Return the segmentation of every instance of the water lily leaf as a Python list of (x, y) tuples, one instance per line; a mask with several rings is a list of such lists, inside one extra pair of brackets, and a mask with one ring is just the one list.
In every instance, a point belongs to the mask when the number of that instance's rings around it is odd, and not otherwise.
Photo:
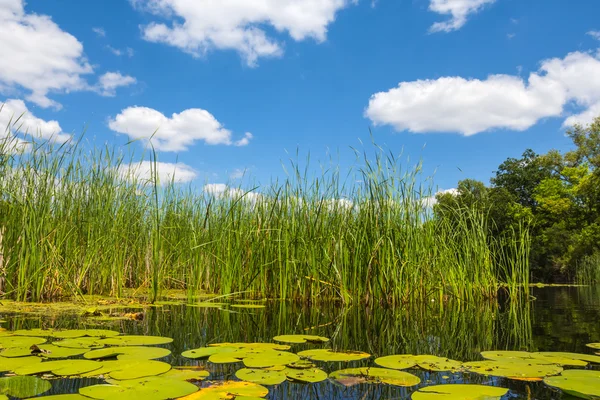
[(268, 389), (263, 386), (251, 382), (241, 381), (229, 381), (221, 383), (201, 389), (197, 392), (182, 398), (178, 400), (230, 400), (234, 398), (239, 399), (246, 397), (251, 397), (262, 398), (268, 394)]
[(352, 368), (340, 370), (333, 372), (329, 375), (330, 378), (346, 386), (349, 386), (360, 383), (370, 383), (377, 384), (382, 383), (397, 386), (407, 387), (416, 385), (420, 383), (420, 378), (412, 374), (403, 371), (374, 367), (365, 367), (361, 368)]
[(285, 372), (250, 368), (242, 368), (235, 373), (236, 377), (244, 381), (251, 382), (264, 385), (276, 385), (286, 381), (286, 376)]
[(132, 346), (126, 347), (111, 347), (88, 351), (84, 354), (84, 358), (89, 359), (100, 359), (113, 358), (115, 357), (120, 360), (146, 360), (163, 358), (171, 354), (170, 350), (164, 348), (156, 347)]
[(204, 302), (197, 302), (199, 303), (195, 303), (185, 304), (190, 307), (209, 308), (220, 308), (226, 304), (224, 303)]
[(287, 367), (294, 369), (305, 369), (314, 368), (315, 364), (307, 360), (300, 360), (289, 364), (287, 364)]
[(128, 380), (160, 375), (168, 372), (171, 368), (170, 364), (163, 362), (151, 360), (127, 360), (125, 361), (117, 360), (121, 364), (108, 373), (111, 378), (119, 380)]
[(539, 353), (533, 353), (522, 351), (485, 351), (481, 353), (482, 357), (492, 360), (502, 361), (519, 360), (531, 363), (544, 364), (555, 364), (563, 366), (586, 366), (587, 362), (571, 358), (560, 356), (560, 354), (551, 352)]
[(60, 347), (80, 349), (94, 349), (103, 348), (105, 344), (99, 343), (100, 337), (82, 337), (78, 338), (65, 339), (58, 341), (54, 341), (53, 344)]
[(0, 338), (0, 347), (3, 347), (4, 349), (15, 348), (27, 348), (33, 345), (38, 345), (46, 342), (45, 338), (38, 337), (16, 336), (4, 336)]
[(499, 399), (507, 393), (508, 393), (508, 389), (497, 387), (488, 386), (473, 384), (446, 384), (442, 385), (438, 385), (421, 388), (411, 395), (411, 400), (452, 400), (456, 399), (467, 400), (492, 400)]
[(463, 367), (472, 372), (484, 375), (503, 377), (519, 380), (534, 381), (541, 381), (545, 376), (557, 375), (563, 371), (562, 367), (552, 364), (547, 364), (531, 363), (521, 360), (515, 359), (510, 361), (504, 360), (469, 362), (463, 364)]
[(554, 376), (545, 378), (544, 383), (550, 386), (557, 388), (570, 395), (586, 399), (595, 399), (600, 397), (600, 371), (592, 370), (565, 370), (561, 376)]
[(300, 357), (297, 355), (292, 353), (281, 351), (266, 351), (259, 354), (244, 358), (243, 361), (245, 366), (249, 368), (264, 368), (276, 366), (280, 365), (284, 365), (295, 362), (300, 360)]
[(209, 371), (201, 369), (191, 369), (173, 368), (165, 373), (157, 376), (162, 377), (186, 381), (200, 381), (206, 379), (210, 375)]
[(173, 342), (172, 338), (156, 336), (128, 335), (123, 336), (117, 336), (104, 339), (98, 341), (106, 345), (127, 346), (137, 346), (160, 345), (167, 344)]
[(78, 375), (99, 369), (102, 365), (96, 361), (86, 360), (77, 360), (73, 360), (51, 361), (28, 365), (17, 368), (14, 372), (18, 375), (31, 375), (50, 372), (57, 376), (67, 376)]
[(96, 337), (100, 338), (115, 337), (121, 334), (117, 331), (101, 329), (85, 329), (83, 330), (69, 330), (55, 331), (52, 337), (58, 338), (69, 339), (87, 337)]
[(337, 362), (348, 361), (355, 361), (365, 359), (370, 357), (371, 355), (367, 353), (356, 351), (335, 351), (327, 349), (314, 349), (302, 351), (296, 354), (302, 357), (308, 358), (312, 360), (321, 361)]
[(600, 343), (590, 343), (585, 346), (595, 349), (600, 349)]
[(413, 357), (420, 368), (430, 371), (440, 372), (447, 371), (456, 371), (461, 369), (462, 363), (458, 361), (449, 359), (444, 357), (440, 357), (431, 355), (421, 355)]
[(241, 350), (237, 350), (232, 352), (222, 352), (211, 355), (208, 359), (209, 362), (217, 364), (235, 363), (240, 362), (247, 357), (251, 355), (245, 351)]
[(52, 329), (46, 329), (37, 328), (33, 329), (22, 329), (12, 332), (13, 335), (18, 336), (42, 337), (52, 337), (55, 331)]
[(568, 358), (569, 359), (585, 361), (587, 362), (600, 364), (600, 356), (585, 354), (565, 352), (537, 352), (536, 355), (541, 356), (548, 357), (548, 356)]
[(272, 339), (279, 342), (292, 343), (296, 343), (300, 344), (307, 343), (324, 343), (329, 341), (330, 339), (325, 337), (313, 335), (305, 335), (299, 334), (301, 335), (282, 335), (276, 336)]
[(181, 356), (192, 359), (202, 359), (207, 358), (214, 354), (221, 353), (235, 352), (238, 349), (231, 347), (203, 347), (199, 348), (188, 350), (181, 353)]
[(241, 343), (217, 343), (209, 344), (210, 347), (227, 347), (239, 349), (265, 350), (273, 350), (282, 351), (289, 350), (291, 347), (288, 345), (277, 344), (271, 343)]
[(413, 355), (391, 355), (387, 356), (379, 357), (374, 360), (375, 364), (376, 364), (382, 367), (394, 369), (399, 370), (411, 368), (416, 366), (417, 362)]
[[(37, 397), (34, 399), (40, 400), (38, 399), (45, 400), (89, 400), (89, 397), (86, 397), (79, 394), (61, 394), (57, 395), (53, 395), (41, 397)], [(1, 396), (0, 400), (2, 400)]]
[(6, 358), (0, 357), (0, 372), (6, 372), (13, 371), (18, 368), (33, 364), (41, 363), (42, 359), (38, 357), (34, 356), (27, 356), (29, 357), (10, 358)]
[(295, 382), (308, 383), (315, 383), (323, 381), (328, 378), (328, 374), (324, 371), (320, 369), (316, 368), (302, 369), (294, 369), (286, 368), (285, 372), (287, 379)]
[(86, 349), (77, 349), (61, 347), (57, 346), (53, 344), (43, 344), (35, 347), (41, 351), (40, 355), (46, 358), (67, 358), (80, 355), (86, 352)]
[(0, 378), (0, 393), (6, 395), (19, 398), (31, 397), (39, 395), (51, 389), (51, 385), (48, 381), (36, 377), (22, 376), (13, 376), (11, 377), (4, 377)]
[(33, 345), (28, 347), (19, 347), (9, 348), (1, 351), (0, 354), (1, 357), (12, 358), (29, 356), (33, 354), (32, 349)]
[(117, 383), (88, 386), (79, 389), (80, 394), (96, 399), (107, 400), (123, 399), (132, 400), (162, 400), (176, 398), (180, 398), (192, 394), (199, 389), (191, 383), (162, 377), (147, 377), (145, 378), (122, 381)]

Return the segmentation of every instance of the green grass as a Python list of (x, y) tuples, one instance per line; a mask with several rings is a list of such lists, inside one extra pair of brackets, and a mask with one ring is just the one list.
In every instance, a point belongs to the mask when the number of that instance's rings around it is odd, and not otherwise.
[(575, 281), (579, 284), (587, 285), (591, 285), (600, 283), (600, 251), (593, 254), (585, 257), (576, 265), (575, 274)]
[(527, 227), (500, 242), (489, 235), (484, 216), (472, 209), (459, 210), (453, 224), (437, 220), (423, 200), (432, 194), (419, 164), (407, 168), (391, 153), (376, 147), (373, 156), (357, 155), (355, 166), (344, 176), (335, 165), (324, 168), (319, 176), (309, 176), (309, 160), (302, 168), (296, 160), (287, 167), (287, 179), (245, 190), (240, 187), (219, 195), (159, 181), (155, 170), (150, 180), (124, 180), (118, 169), (130, 160), (112, 148), (83, 149), (79, 143), (54, 146), (47, 143), (33, 145), (27, 154), (12, 155), (10, 142), (0, 143), (0, 290), (8, 297), (20, 300), (46, 300), (80, 293), (122, 295), (124, 288), (149, 289), (153, 301), (166, 288), (186, 289), (191, 297), (199, 291), (221, 294), (240, 292), (257, 297), (315, 301), (335, 299), (340, 301), (394, 304), (451, 297), (463, 301), (495, 297), (501, 285), (516, 290), (529, 279)]

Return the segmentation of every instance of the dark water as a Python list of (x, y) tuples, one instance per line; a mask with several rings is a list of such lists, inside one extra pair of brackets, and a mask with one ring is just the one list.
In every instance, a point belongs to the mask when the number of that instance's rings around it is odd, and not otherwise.
[[(265, 309), (227, 309), (203, 308), (175, 305), (147, 309), (144, 321), (116, 321), (99, 324), (87, 319), (70, 316), (48, 317), (41, 316), (3, 315), (6, 329), (105, 327), (131, 334), (170, 336), (175, 340), (169, 347), (174, 354), (164, 361), (177, 365), (206, 365), (211, 372), (211, 380), (235, 379), (234, 374), (242, 365), (212, 365), (203, 361), (188, 360), (179, 355), (182, 351), (219, 342), (272, 342), (272, 337), (281, 334), (306, 333), (326, 336), (332, 339), (326, 346), (294, 345), (291, 352), (310, 348), (331, 347), (336, 349), (365, 351), (375, 356), (395, 354), (431, 354), (463, 361), (481, 361), (480, 351), (493, 350), (566, 351), (593, 354), (585, 343), (600, 342), (600, 288), (576, 287), (553, 287), (532, 289), (536, 301), (511, 307), (502, 299), (498, 305), (484, 302), (475, 305), (452, 302), (441, 305), (435, 302), (423, 305), (401, 307), (393, 309), (375, 306), (346, 307), (333, 303), (305, 306), (279, 302), (266, 303)], [(358, 385), (348, 388), (325, 382), (309, 385), (286, 383), (270, 388), (269, 399), (407, 399), (416, 388), (407, 389), (381, 385)], [(540, 383), (525, 382), (460, 373), (429, 373), (418, 370), (408, 370), (422, 378), (421, 386), (445, 383), (480, 383), (511, 388), (508, 398), (551, 399), (571, 398)], [(54, 380), (51, 394), (76, 392), (79, 387), (98, 383), (97, 379)], [(328, 372), (343, 368), (374, 365), (372, 359), (349, 363), (317, 363)]]

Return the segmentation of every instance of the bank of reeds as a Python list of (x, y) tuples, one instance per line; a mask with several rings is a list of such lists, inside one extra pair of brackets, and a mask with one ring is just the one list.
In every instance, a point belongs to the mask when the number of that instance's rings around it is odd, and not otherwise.
[(521, 260), (527, 259), (528, 247), (519, 245), (522, 233), (516, 233), (513, 249), (502, 253), (493, 245), (482, 217), (476, 210), (464, 209), (452, 224), (436, 220), (430, 206), (431, 190), (424, 185), (420, 165), (406, 169), (393, 154), (378, 149), (373, 157), (361, 156), (347, 176), (332, 167), (313, 179), (294, 161), (285, 180), (246, 190), (237, 187), (226, 191), (196, 190), (169, 182), (159, 182), (157, 172), (145, 177), (125, 173), (129, 160), (112, 148), (85, 149), (80, 143), (31, 145), (26, 153), (14, 154), (14, 143), (6, 139), (0, 145), (0, 289), (4, 296), (22, 300), (43, 300), (86, 293), (121, 295), (124, 287), (149, 290), (153, 299), (165, 288), (185, 288), (191, 296), (201, 291), (219, 294), (244, 292), (254, 296), (309, 301), (327, 300), (395, 304), (432, 298), (443, 300), (450, 297), (462, 301), (495, 297), (500, 285), (527, 279), (529, 272)]
[(587, 285), (591, 285), (600, 283), (600, 251), (593, 254), (585, 257), (581, 261), (577, 263), (575, 273), (575, 279), (578, 284)]

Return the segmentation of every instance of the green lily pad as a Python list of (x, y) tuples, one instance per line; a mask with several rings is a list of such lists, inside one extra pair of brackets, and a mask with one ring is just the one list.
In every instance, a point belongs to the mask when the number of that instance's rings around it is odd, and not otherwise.
[(38, 357), (34, 356), (27, 356), (29, 357), (10, 358), (6, 358), (0, 357), (0, 372), (5, 372), (14, 371), (14, 370), (28, 365), (41, 363), (42, 359)]
[(365, 359), (370, 357), (371, 355), (367, 353), (356, 351), (337, 351), (326, 349), (314, 349), (310, 350), (307, 350), (297, 353), (299, 356), (313, 360), (319, 361), (340, 362), (344, 362), (355, 361)]
[(59, 338), (68, 339), (88, 337), (106, 338), (111, 337), (115, 337), (121, 334), (117, 331), (101, 329), (85, 329), (83, 330), (69, 330), (55, 331), (52, 337)]
[(0, 338), (0, 347), (5, 349), (14, 348), (25, 348), (29, 347), (33, 345), (38, 345), (46, 342), (46, 339), (39, 337), (15, 336), (4, 336)]
[(262, 398), (268, 394), (268, 389), (263, 386), (251, 382), (239, 381), (226, 381), (228, 382), (219, 383), (202, 389), (197, 392), (182, 398), (178, 400), (230, 400), (233, 398), (240, 400), (244, 398)]
[(308, 383), (315, 383), (323, 381), (328, 378), (328, 374), (324, 371), (320, 369), (316, 368), (302, 369), (295, 369), (287, 368), (285, 371), (288, 380), (295, 382)]
[(244, 381), (251, 382), (264, 385), (277, 385), (287, 380), (285, 372), (281, 371), (276, 371), (260, 369), (248, 368), (244, 368), (237, 371), (235, 375), (239, 379)]
[(2, 357), (11, 358), (15, 358), (29, 356), (33, 354), (32, 352), (32, 348), (30, 347), (15, 347), (13, 348), (9, 348), (4, 350), (0, 352), (0, 356)]
[(282, 351), (289, 350), (291, 347), (288, 345), (277, 344), (271, 343), (239, 343), (241, 342), (230, 343), (224, 342), (226, 343), (217, 343), (209, 344), (210, 347), (226, 347), (239, 349), (262, 350), (271, 350)]
[(115, 357), (120, 360), (146, 360), (163, 358), (171, 354), (171, 351), (167, 349), (158, 347), (130, 346), (125, 347), (112, 347), (93, 350), (89, 351), (84, 354), (84, 358), (89, 359), (100, 359), (113, 358)]
[(119, 384), (107, 384), (88, 386), (79, 389), (80, 394), (94, 399), (107, 400), (121, 399), (136, 400), (162, 400), (174, 398), (181, 398), (198, 391), (198, 387), (188, 382), (161, 377), (148, 377), (144, 378), (117, 382)]
[(429, 371), (439, 372), (450, 371), (456, 371), (461, 369), (462, 363), (458, 361), (449, 359), (444, 357), (440, 357), (431, 355), (421, 355), (413, 357), (416, 361), (418, 366), (423, 369)]
[(374, 363), (382, 367), (400, 370), (404, 369), (413, 368), (417, 363), (415, 356), (411, 355), (390, 355), (388, 356), (379, 357), (374, 360)]
[(568, 359), (579, 360), (588, 362), (593, 363), (600, 364), (600, 356), (585, 354), (565, 352), (537, 352), (536, 355), (548, 357), (548, 356), (568, 358)]
[(124, 336), (117, 336), (103, 339), (98, 342), (106, 345), (125, 346), (139, 346), (160, 345), (167, 344), (173, 342), (172, 338), (156, 336), (128, 335)]
[(99, 369), (102, 365), (96, 361), (86, 360), (62, 360), (60, 361), (51, 361), (28, 365), (17, 368), (14, 372), (18, 375), (31, 375), (49, 372), (57, 376), (67, 376), (78, 375)]
[(209, 357), (214, 354), (221, 353), (234, 352), (238, 349), (231, 347), (201, 347), (203, 348), (198, 348), (185, 351), (181, 353), (181, 356), (191, 359), (204, 359)]
[(246, 351), (242, 350), (236, 350), (232, 352), (221, 352), (211, 355), (208, 359), (209, 362), (217, 364), (235, 363), (240, 362), (244, 359), (252, 355), (256, 355), (256, 353), (250, 353)]
[(292, 343), (296, 343), (300, 344), (307, 343), (324, 343), (329, 341), (329, 338), (313, 335), (280, 335), (275, 337), (272, 339), (279, 342)]
[(546, 364), (555, 364), (563, 366), (578, 366), (585, 367), (588, 363), (581, 360), (560, 356), (560, 353), (549, 352), (539, 353), (533, 353), (522, 351), (485, 351), (481, 353), (482, 357), (490, 360), (503, 361), (518, 360), (525, 361), (529, 363)]
[(188, 381), (200, 381), (210, 376), (209, 371), (197, 368), (173, 368), (165, 373), (157, 376), (173, 379)]
[(271, 367), (279, 365), (284, 365), (295, 362), (300, 360), (300, 357), (297, 355), (292, 353), (281, 351), (265, 351), (265, 352), (255, 355), (249, 357), (243, 358), (244, 365), (249, 368), (264, 368)]
[(559, 376), (548, 377), (544, 379), (544, 383), (550, 386), (557, 388), (570, 395), (586, 399), (596, 399), (600, 397), (600, 371), (592, 370), (566, 370)]
[(42, 352), (38, 355), (48, 358), (67, 358), (77, 356), (82, 354), (86, 352), (86, 349), (77, 349), (61, 347), (57, 346), (53, 344), (43, 344), (36, 347)]
[(294, 369), (306, 369), (315, 368), (315, 364), (307, 360), (300, 360), (289, 364), (287, 364), (287, 367)]
[(521, 360), (515, 359), (513, 360), (483, 361), (463, 363), (463, 365), (468, 371), (484, 375), (503, 377), (512, 379), (528, 381), (539, 381), (548, 376), (557, 375), (563, 371), (563, 368), (554, 364), (547, 364), (531, 363)]
[(171, 370), (171, 365), (167, 363), (153, 360), (124, 360), (126, 361), (117, 360), (118, 366), (112, 365), (113, 369), (107, 374), (112, 378), (118, 380), (129, 380), (160, 375), (165, 373)]
[(445, 384), (443, 385), (439, 385), (424, 387), (412, 394), (411, 399), (414, 400), (453, 400), (457, 399), (466, 400), (492, 400), (499, 399), (507, 393), (508, 393), (508, 389), (497, 387), (488, 386), (473, 384)]
[(53, 395), (41, 397), (37, 397), (34, 399), (41, 400), (88, 400), (91, 398), (83, 396), (79, 394), (60, 394), (58, 395)]
[(52, 337), (55, 332), (53, 329), (46, 329), (37, 328), (33, 329), (22, 329), (12, 332), (13, 335), (18, 336), (41, 337)]
[(48, 381), (36, 377), (22, 376), (13, 376), (11, 377), (4, 377), (0, 378), (0, 393), (6, 395), (19, 398), (33, 397), (41, 394), (51, 389), (51, 385)]
[(377, 384), (382, 383), (397, 386), (408, 387), (416, 385), (421, 382), (420, 378), (412, 374), (402, 371), (383, 368), (371, 367), (365, 367), (361, 368), (354, 368), (339, 370), (331, 373), (329, 377), (337, 382), (347, 386), (363, 383), (370, 383)]
[(203, 302), (197, 302), (199, 303), (195, 303), (185, 304), (190, 307), (207, 308), (220, 308), (226, 304), (224, 303), (223, 303)]
[(585, 346), (595, 349), (600, 349), (600, 343), (590, 343)]
[(66, 339), (58, 341), (54, 341), (53, 344), (60, 347), (80, 349), (94, 349), (103, 348), (104, 344), (97, 342), (102, 338), (98, 337), (80, 337), (78, 338)]

